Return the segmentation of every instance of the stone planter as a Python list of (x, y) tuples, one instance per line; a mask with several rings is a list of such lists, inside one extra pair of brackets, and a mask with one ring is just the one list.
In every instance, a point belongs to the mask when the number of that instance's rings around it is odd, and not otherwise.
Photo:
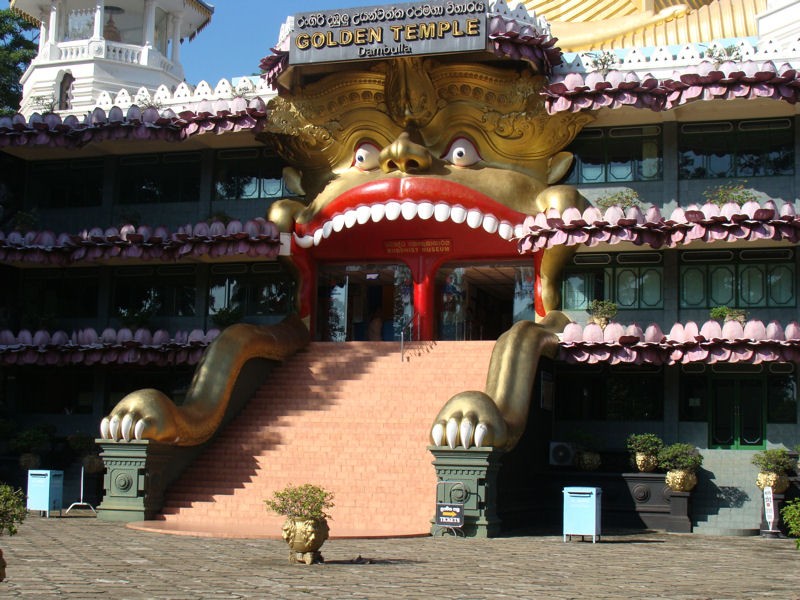
[(639, 452), (635, 452), (635, 463), (638, 470), (646, 473), (653, 472), (658, 466), (658, 456)]
[(326, 519), (318, 519), (304, 520), (288, 518), (285, 522), (282, 529), (282, 537), (290, 547), (289, 558), (290, 563), (302, 562), (308, 565), (325, 562), (319, 550), (329, 535), (329, 528)]
[(757, 477), (756, 484), (762, 491), (767, 487), (772, 487), (773, 494), (783, 494), (788, 488), (790, 483), (787, 475), (768, 472), (759, 472)]
[(665, 481), (670, 490), (677, 492), (689, 492), (697, 485), (697, 477), (694, 471), (686, 470), (671, 470), (666, 473)]

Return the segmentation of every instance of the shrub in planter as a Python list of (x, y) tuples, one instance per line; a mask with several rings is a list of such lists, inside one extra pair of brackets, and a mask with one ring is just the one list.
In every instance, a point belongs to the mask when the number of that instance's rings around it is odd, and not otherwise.
[(664, 442), (656, 434), (650, 433), (644, 433), (640, 434), (631, 434), (627, 439), (626, 444), (627, 448), (632, 455), (634, 462), (640, 472), (650, 472), (654, 470), (658, 467), (658, 455), (664, 446)]
[(334, 506), (333, 493), (313, 484), (304, 484), (299, 486), (289, 486), (273, 493), (273, 498), (264, 501), (268, 509), (287, 518), (282, 529), (282, 537), (290, 546), (289, 559), (290, 563), (301, 562), (309, 564), (324, 561), (319, 549), (330, 534), (327, 519), (331, 517), (327, 511)]
[(790, 536), (797, 538), (795, 541), (797, 549), (800, 550), (800, 498), (796, 498), (786, 503), (781, 510), (781, 516)]
[[(0, 536), (6, 534), (10, 536), (17, 534), (17, 525), (23, 522), (27, 514), (25, 504), (25, 495), (21, 489), (15, 489), (8, 485), (0, 484)], [(6, 563), (0, 549), (0, 582), (5, 579), (5, 571)]]
[(703, 458), (696, 447), (687, 443), (676, 443), (665, 447), (659, 452), (658, 459), (659, 467), (667, 471), (666, 480), (667, 486), (674, 491), (686, 492), (694, 488), (697, 482), (696, 471), (702, 466)]
[(779, 494), (784, 493), (789, 486), (788, 475), (794, 471), (797, 465), (797, 460), (789, 455), (788, 450), (782, 448), (778, 449), (769, 449), (758, 452), (752, 457), (752, 463), (759, 468), (759, 473), (755, 484), (762, 490), (766, 487), (772, 487), (774, 493)]

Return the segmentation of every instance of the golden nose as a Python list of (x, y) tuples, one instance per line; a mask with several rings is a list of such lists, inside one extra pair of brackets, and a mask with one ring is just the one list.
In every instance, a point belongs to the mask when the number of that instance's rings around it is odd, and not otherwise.
[(412, 141), (408, 132), (403, 132), (396, 140), (382, 150), (380, 154), (380, 166), (384, 172), (399, 171), (405, 173), (425, 171), (430, 168), (432, 161), (431, 155), (425, 146)]

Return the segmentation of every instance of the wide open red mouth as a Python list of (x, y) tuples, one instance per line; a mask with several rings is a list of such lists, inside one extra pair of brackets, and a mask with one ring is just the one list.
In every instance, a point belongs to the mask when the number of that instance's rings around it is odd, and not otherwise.
[(419, 176), (420, 177), (385, 178), (369, 182), (348, 190), (327, 204), (307, 223), (295, 225), (295, 241), (300, 247), (309, 248), (318, 245), (333, 234), (359, 225), (389, 221), (433, 220), (442, 223), (449, 222), (475, 229), (482, 229), (505, 240), (522, 236), (525, 214), (518, 212), (471, 188), (445, 179)]

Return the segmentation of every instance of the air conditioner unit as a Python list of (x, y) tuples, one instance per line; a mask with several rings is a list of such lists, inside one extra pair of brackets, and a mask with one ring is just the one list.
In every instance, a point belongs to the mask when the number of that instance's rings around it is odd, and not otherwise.
[(565, 442), (550, 442), (549, 464), (555, 466), (569, 466), (573, 464), (575, 452), (572, 444)]

